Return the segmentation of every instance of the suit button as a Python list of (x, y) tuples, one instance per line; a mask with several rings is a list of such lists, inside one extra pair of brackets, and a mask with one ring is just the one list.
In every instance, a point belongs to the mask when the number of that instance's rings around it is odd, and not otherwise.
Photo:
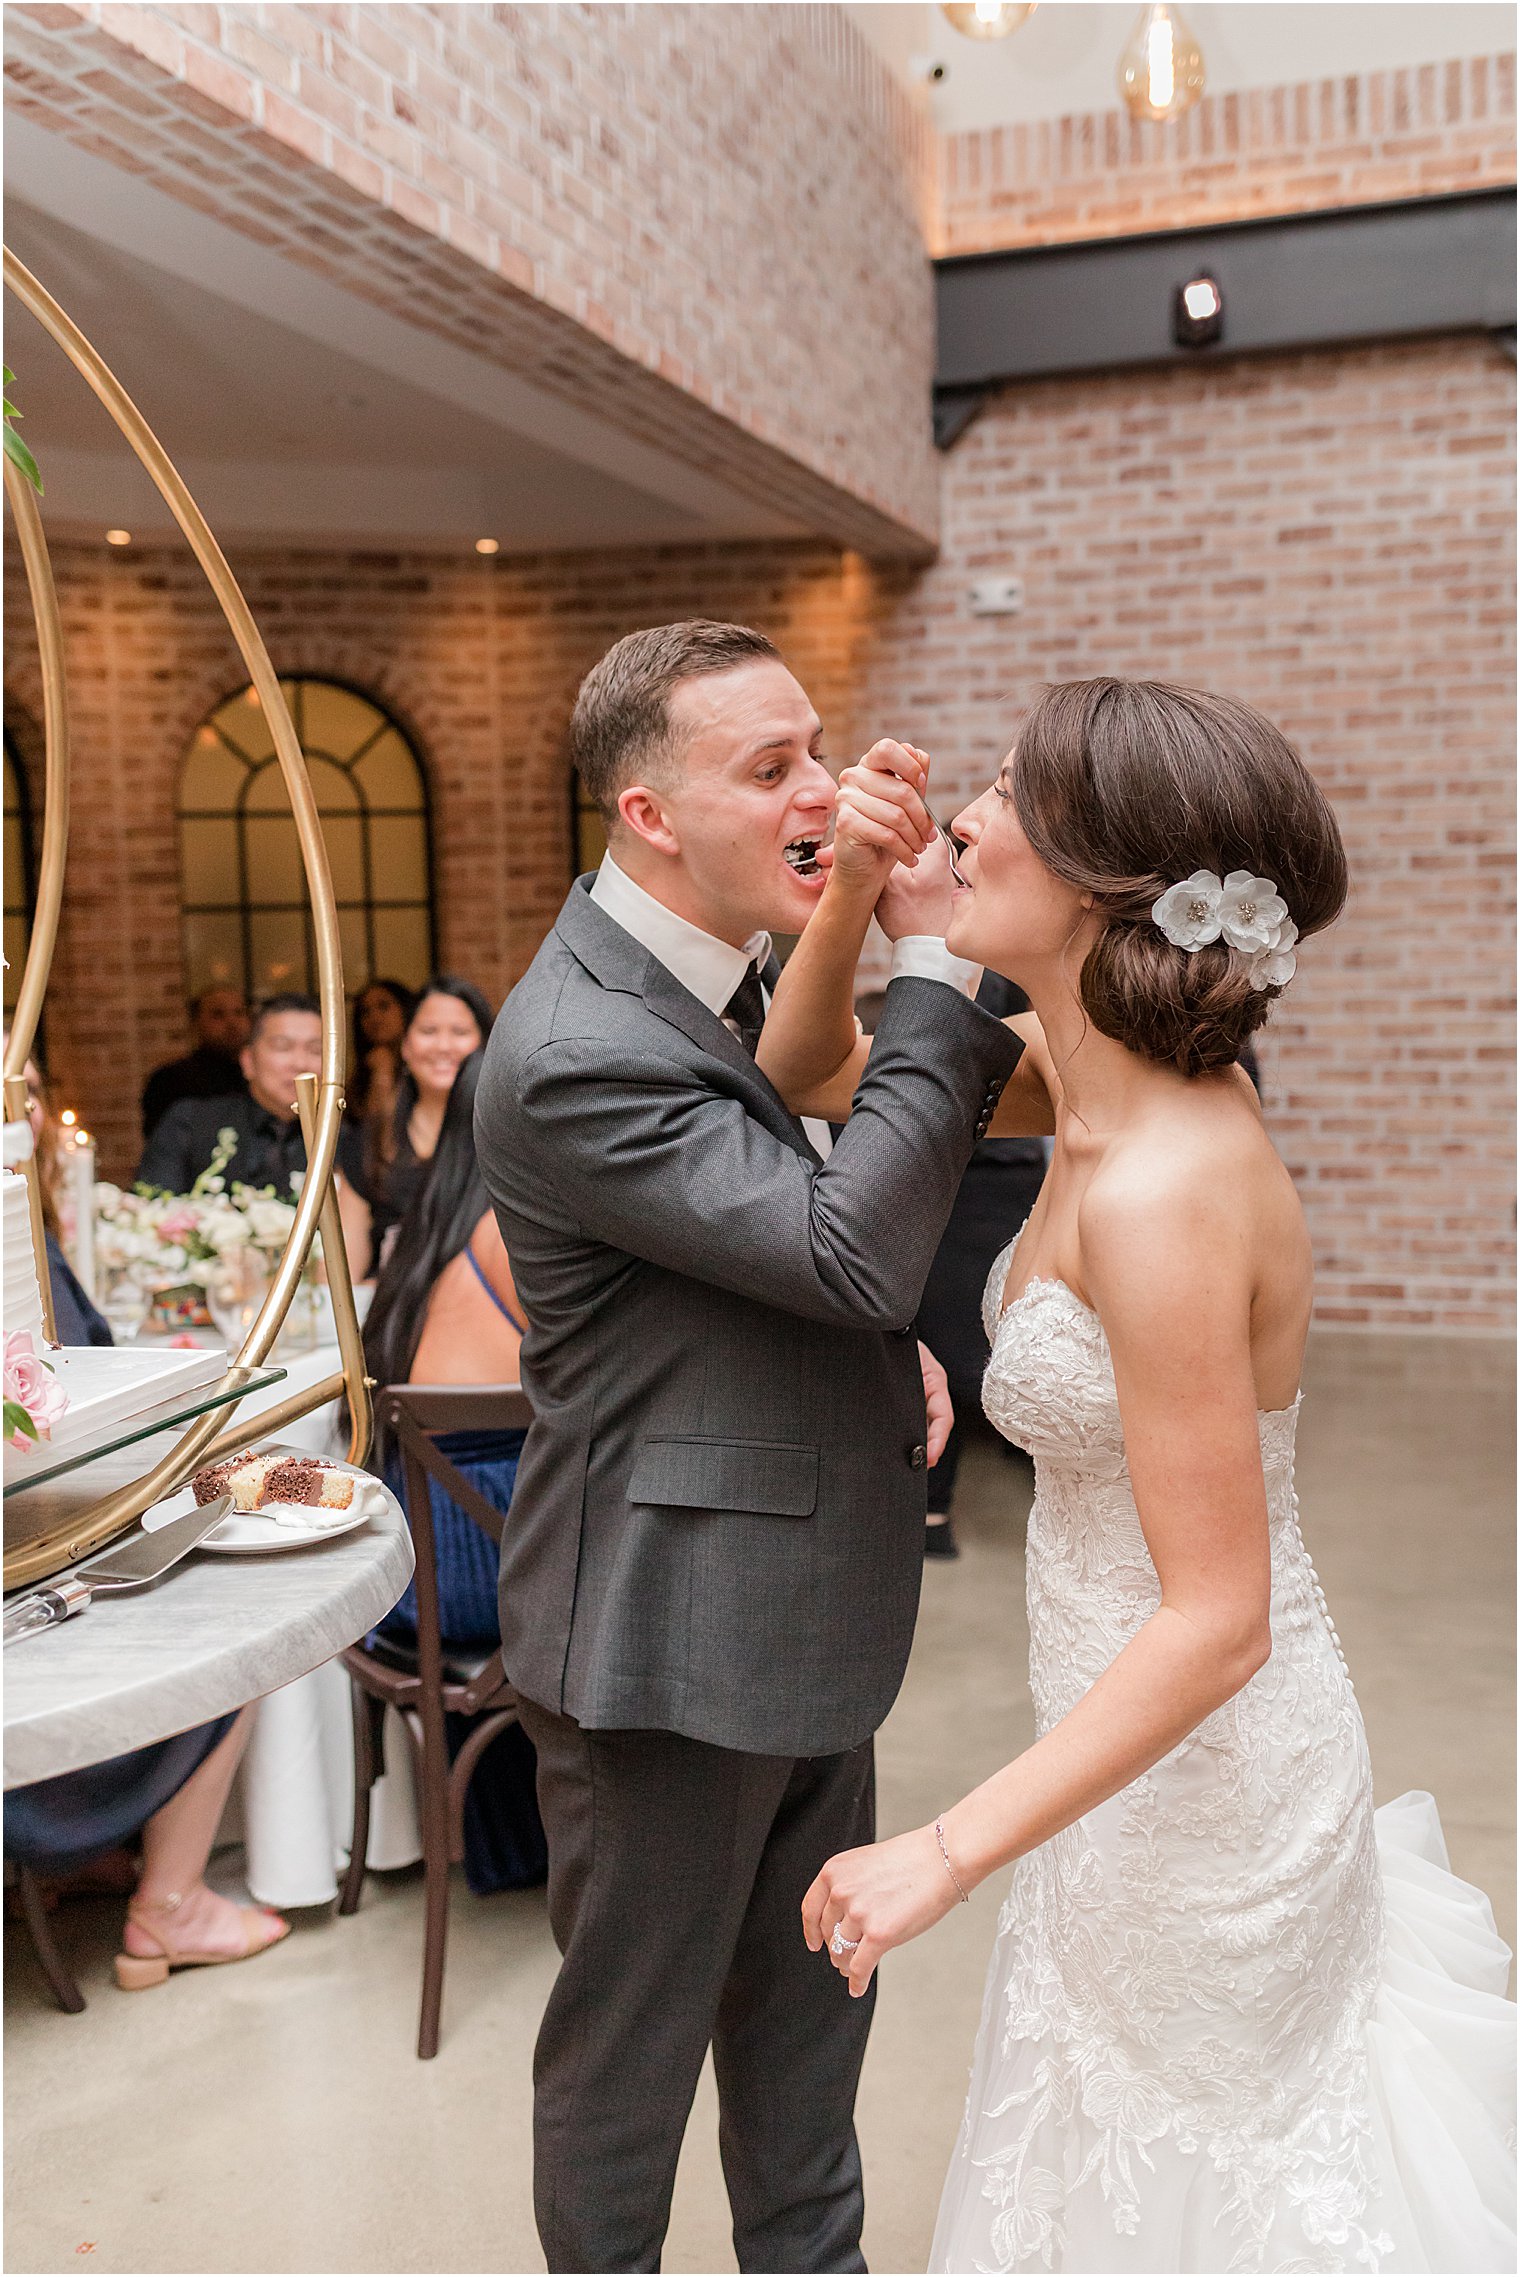
[(910, 1467), (916, 1471), (926, 1469), (928, 1460), (926, 1446), (921, 1443), (913, 1446), (908, 1457)]

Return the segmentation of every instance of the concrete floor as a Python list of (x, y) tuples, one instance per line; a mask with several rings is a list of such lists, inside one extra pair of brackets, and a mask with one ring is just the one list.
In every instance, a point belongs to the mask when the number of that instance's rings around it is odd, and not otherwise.
[[(355, 1920), (304, 1917), (286, 1945), (254, 1966), (185, 1974), (146, 1998), (119, 1995), (108, 1974), (120, 1909), (98, 1901), (69, 1906), (63, 1932), (90, 2001), (84, 2016), (65, 2018), (49, 2006), (22, 1932), (5, 1941), (7, 2269), (192, 2272), (527, 2271), (542, 2269), (530, 2211), (530, 2047), (554, 1963), (541, 1892), (475, 1900), (460, 1885), (454, 1909), (441, 2055), (425, 2066), (412, 2056), (420, 1949), (420, 1885), (408, 1873), (374, 1881)], [(1437, 1794), (1456, 1870), (1486, 1888), (1513, 1942), (1513, 1349), (1501, 1344), (1325, 1335), (1312, 1345), (1300, 1446), (1304, 1529), (1337, 1619), (1369, 1726), (1380, 1801), (1415, 1786)], [(880, 1744), (882, 1830), (920, 1823), (1028, 1741), (1022, 1549), (1031, 1473), (989, 1440), (969, 1449), (955, 1517), (966, 1551), (959, 1563), (929, 1566), (912, 1668)], [(1001, 1888), (997, 1877), (935, 1931), (888, 1961), (859, 2107), (868, 2192), (867, 2254), (877, 2272), (922, 2270), (961, 2103)], [(683, 2158), (665, 2266), (678, 2272), (732, 2269), (710, 2080), (704, 2082)]]

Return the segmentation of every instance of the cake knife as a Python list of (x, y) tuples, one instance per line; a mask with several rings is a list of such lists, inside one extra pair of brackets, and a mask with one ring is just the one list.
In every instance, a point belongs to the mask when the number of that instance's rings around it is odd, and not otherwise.
[(150, 1533), (141, 1530), (47, 1587), (18, 1598), (6, 1607), (3, 1618), (3, 1642), (9, 1644), (65, 1621), (87, 1608), (93, 1596), (145, 1588), (182, 1560), (226, 1516), (233, 1498), (225, 1494)]

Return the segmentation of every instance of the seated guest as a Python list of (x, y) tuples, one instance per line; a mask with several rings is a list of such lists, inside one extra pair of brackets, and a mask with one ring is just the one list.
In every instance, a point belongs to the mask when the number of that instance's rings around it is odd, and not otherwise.
[(195, 1046), (188, 1054), (154, 1069), (149, 1076), (142, 1095), (143, 1137), (148, 1140), (167, 1109), (178, 1100), (217, 1097), (247, 1090), (239, 1056), (249, 1034), (249, 1015), (241, 989), (219, 984), (206, 989), (190, 1000), (188, 1008)]
[(230, 1126), (237, 1134), (237, 1147), (223, 1173), (229, 1185), (236, 1180), (255, 1187), (274, 1185), (284, 1196), (292, 1175), (305, 1172), (305, 1147), (295, 1107), (297, 1078), (304, 1073), (321, 1074), (321, 1019), (317, 1000), (309, 995), (289, 993), (269, 997), (255, 1013), (240, 1062), (247, 1089), (210, 1098), (182, 1099), (169, 1107), (146, 1146), (137, 1169), (138, 1182), (184, 1194), (211, 1163), (221, 1130)]
[(347, 1120), (360, 1127), (371, 1124), (389, 1126), (393, 1114), (401, 1071), (400, 1044), (415, 1001), (413, 992), (399, 981), (381, 978), (370, 981), (356, 998), (353, 1009), (353, 1043), (347, 1079)]
[[(507, 1255), (476, 1164), (473, 1133), (474, 1104), (482, 1054), (477, 1048), (458, 1071), (421, 1189), (381, 1268), (364, 1334), (367, 1369), (377, 1383), (477, 1384), (517, 1382), (524, 1325)], [(546, 1876), (546, 1852), (534, 1791), (534, 1752), (524, 1733), (514, 1726), (490, 1744), (472, 1780), (465, 1807), (465, 1863), (468, 1882), (477, 1893), (536, 1884)], [(498, 1546), (433, 1480), (429, 1481), (444, 1654), (477, 1655), (499, 1646)], [(505, 1513), (510, 1503), (524, 1432), (514, 1428), (441, 1434), (438, 1448), (484, 1498)], [(411, 1584), (375, 1636), (406, 1651), (416, 1640), (416, 1592)], [(400, 1457), (393, 1447), (386, 1456), (385, 1479), (399, 1499), (406, 1495)], [(470, 1729), (467, 1719), (448, 1719), (451, 1758)]]
[(5, 1859), (44, 1876), (67, 1880), (140, 1835), (142, 1862), (114, 1970), (123, 1990), (145, 1989), (166, 1980), (171, 1968), (224, 1963), (250, 1957), (287, 1936), (290, 1925), (268, 1908), (238, 1905), (208, 1888), (203, 1876), (226, 1800), (250, 1730), (251, 1707), (138, 1751), (6, 1793), (4, 1815)]
[(385, 1124), (368, 1123), (361, 1148), (346, 1150), (341, 1158), (344, 1182), (340, 1198), (350, 1265), (357, 1279), (371, 1279), (384, 1261), (387, 1234), (405, 1215), (419, 1191), (439, 1137), (456, 1076), (466, 1059), (484, 1045), (494, 1014), (480, 990), (458, 976), (445, 974), (429, 979), (415, 999), (399, 1044), (401, 1074), (392, 1115)]
[[(139, 1750), (7, 1793), (4, 1814), (5, 1858), (52, 1880), (91, 1886), (88, 1869), (114, 1861), (131, 1870), (121, 1853), (139, 1836), (142, 1862), (115, 1967), (122, 1989), (143, 1989), (163, 1981), (173, 1967), (222, 1963), (251, 1956), (288, 1935), (288, 1923), (267, 1908), (239, 1905), (211, 1891), (202, 1879), (228, 1792), (248, 1737), (251, 1708)], [(111, 1332), (67, 1266), (49, 1222), (48, 1257), (59, 1342), (65, 1345), (111, 1344)], [(28, 1116), (37, 1137), (46, 1223), (53, 1210), (48, 1174), (50, 1126), (45, 1078), (34, 1062), (27, 1062)]]

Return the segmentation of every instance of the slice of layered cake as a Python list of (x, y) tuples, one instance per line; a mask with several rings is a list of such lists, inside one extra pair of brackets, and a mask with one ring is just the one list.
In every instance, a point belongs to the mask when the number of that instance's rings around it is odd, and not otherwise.
[(352, 1506), (356, 1481), (352, 1474), (305, 1455), (279, 1452), (241, 1455), (207, 1467), (194, 1476), (192, 1483), (197, 1505), (204, 1505), (224, 1494), (231, 1494), (235, 1511), (251, 1511), (275, 1503), (342, 1509)]

